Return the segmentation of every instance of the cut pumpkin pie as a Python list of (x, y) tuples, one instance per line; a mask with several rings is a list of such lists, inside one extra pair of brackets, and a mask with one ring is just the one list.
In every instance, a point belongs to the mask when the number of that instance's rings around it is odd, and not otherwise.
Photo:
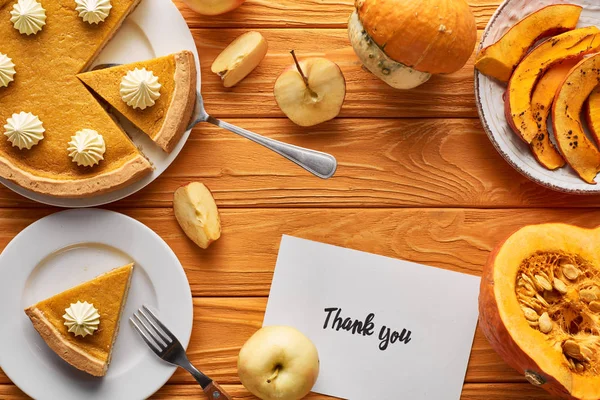
[[(130, 264), (125, 266), (112, 270), (93, 279), (51, 297), (27, 308), (24, 312), (29, 316), (34, 327), (50, 348), (64, 360), (76, 368), (95, 376), (104, 376), (110, 363), (113, 348), (119, 329), (119, 322), (127, 297), (134, 264)], [(92, 321), (92, 329), (80, 333), (76, 328), (84, 329), (85, 314), (89, 317), (91, 313), (84, 312), (78, 317), (73, 318), (73, 310), (77, 311), (76, 306), (82, 305), (93, 306), (95, 316), (99, 315), (99, 325), (97, 320)]]
[[(193, 54), (189, 51), (182, 51), (175, 54), (140, 62), (87, 72), (77, 75), (79, 79), (94, 92), (147, 135), (166, 152), (170, 152), (175, 146), (189, 125), (195, 105), (197, 73)], [(125, 99), (127, 95), (124, 79), (131, 77), (134, 89), (139, 81), (135, 82), (136, 74), (146, 74), (154, 79), (156, 85), (155, 94), (149, 104), (142, 102), (140, 106), (136, 102), (144, 91), (148, 91), (147, 87), (142, 87), (142, 93), (134, 93), (129, 104)]]
[[(99, 24), (91, 24), (83, 20), (76, 9), (77, 5), (74, 0), (38, 0), (45, 13), (47, 23), (43, 29), (32, 35), (21, 34), (11, 21), (11, 13), (18, 0), (0, 0), (0, 52), (10, 59), (15, 68), (14, 80), (5, 87), (0, 87), (0, 176), (37, 193), (59, 197), (88, 197), (115, 190), (137, 181), (152, 171), (152, 165), (76, 76), (87, 68), (118, 29), (124, 20), (135, 8), (141, 0), (111, 0), (112, 7), (108, 16)], [(73, 161), (69, 155), (68, 146), (72, 137), (83, 130), (96, 132), (103, 137), (106, 149), (101, 162), (93, 166), (82, 166)], [(23, 134), (22, 126), (13, 126), (19, 115), (27, 115), (30, 120), (40, 121), (43, 126), (43, 138), (30, 148), (20, 148), (6, 138), (10, 135)]]

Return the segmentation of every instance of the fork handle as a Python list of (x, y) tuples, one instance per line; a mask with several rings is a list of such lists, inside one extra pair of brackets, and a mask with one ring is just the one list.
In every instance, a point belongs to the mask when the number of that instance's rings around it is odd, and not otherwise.
[(212, 381), (207, 387), (203, 389), (206, 394), (210, 400), (230, 400), (232, 399), (216, 382)]

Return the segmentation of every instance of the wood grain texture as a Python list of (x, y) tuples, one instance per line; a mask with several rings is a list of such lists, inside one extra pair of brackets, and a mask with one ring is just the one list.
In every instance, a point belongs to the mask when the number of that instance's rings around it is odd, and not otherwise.
[[(229, 13), (218, 16), (203, 16), (196, 13), (186, 6), (182, 0), (174, 0), (191, 28), (220, 28), (243, 27), (248, 29), (269, 28), (284, 28), (288, 27), (305, 28), (345, 28), (348, 18), (353, 8), (354, 0), (276, 0), (272, 1), (260, 0), (249, 0), (239, 8)], [(478, 29), (484, 29), (489, 19), (502, 0), (468, 0), (475, 17)]]
[[(473, 67), (473, 56), (462, 70), (450, 75), (435, 76), (427, 83), (411, 91), (393, 89), (370, 73), (363, 69), (350, 44), (346, 29), (261, 29), (260, 31), (268, 42), (269, 50), (267, 56), (254, 71), (234, 88), (228, 89), (223, 88), (220, 78), (210, 71), (210, 66), (219, 53), (234, 39), (244, 33), (248, 29), (229, 28), (225, 29), (191, 29), (200, 55), (202, 75), (202, 92), (207, 110), (216, 117), (228, 118), (237, 117), (285, 117), (277, 106), (272, 92), (275, 81), (284, 69), (292, 65), (294, 61), (289, 53), (293, 48), (300, 59), (317, 56), (324, 56), (337, 63), (345, 76), (347, 87), (346, 97), (340, 116), (345, 117), (414, 117), (478, 117), (474, 100)], [(310, 133), (311, 128), (305, 130)]]
[[(505, 209), (489, 210), (467, 209), (350, 209), (226, 209), (221, 212), (223, 230), (222, 237), (207, 250), (200, 249), (182, 233), (170, 209), (125, 209), (120, 211), (144, 223), (160, 235), (174, 251), (185, 268), (194, 296), (246, 297), (268, 295), (281, 237), (285, 234), (397, 258), (479, 276), (491, 249), (518, 228), (528, 224), (560, 221), (592, 228), (600, 223), (600, 211), (589, 209), (574, 210), (568, 209)], [(0, 209), (0, 248), (4, 247), (18, 232), (30, 223), (48, 214), (52, 210), (18, 210)]]
[[(198, 180), (210, 186), (220, 208), (265, 207), (475, 207), (479, 208), (510, 207), (593, 207), (600, 203), (600, 196), (579, 196), (557, 193), (533, 183), (511, 168), (491, 145), (478, 120), (464, 119), (367, 119), (358, 123), (351, 119), (337, 119), (307, 131), (285, 119), (233, 119), (233, 123), (283, 141), (332, 153), (338, 158), (339, 167), (333, 179), (321, 180), (272, 152), (219, 128), (207, 124), (196, 128), (181, 154), (173, 164), (158, 180), (138, 194), (118, 203), (112, 207), (171, 207), (173, 194), (177, 187)], [(0, 186), (0, 207), (42, 207)]]
[[(524, 383), (506, 383), (502, 384), (491, 384), (487, 385), (477, 384), (466, 384), (463, 389), (461, 400), (555, 400), (556, 398), (551, 396), (541, 389), (533, 387), (532, 385)], [(201, 389), (196, 385), (174, 385), (168, 384), (150, 398), (154, 400), (180, 400), (203, 399)], [(16, 387), (11, 385), (0, 385), (0, 398), (4, 400), (19, 400), (28, 399), (28, 397)], [(223, 385), (223, 388), (231, 394), (234, 399), (243, 400), (256, 400), (256, 397), (253, 396), (240, 385)], [(312, 393), (305, 398), (307, 400), (321, 400), (334, 399), (331, 397), (325, 396)]]

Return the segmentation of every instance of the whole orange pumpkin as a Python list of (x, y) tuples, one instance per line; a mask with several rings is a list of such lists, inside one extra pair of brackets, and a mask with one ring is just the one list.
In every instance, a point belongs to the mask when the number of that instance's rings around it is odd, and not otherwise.
[(349, 36), (356, 53), (368, 69), (387, 83), (396, 88), (407, 89), (415, 87), (427, 81), (432, 74), (443, 74), (455, 72), (463, 67), (473, 52), (477, 37), (475, 18), (465, 0), (355, 0), (355, 10), (349, 21)]

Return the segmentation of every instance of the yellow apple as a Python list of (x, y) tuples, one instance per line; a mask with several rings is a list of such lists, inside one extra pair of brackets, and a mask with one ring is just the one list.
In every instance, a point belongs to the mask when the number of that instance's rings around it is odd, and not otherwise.
[(200, 14), (210, 16), (223, 14), (231, 11), (237, 8), (243, 4), (245, 0), (183, 0), (191, 9)]
[(274, 89), (274, 95), (277, 103), (286, 116), (295, 123), (301, 126), (312, 126), (333, 119), (339, 114), (345, 98), (346, 90), (345, 78), (337, 64), (325, 58), (311, 58), (298, 62), (293, 52), (295, 64), (285, 70), (277, 79)]
[(221, 77), (223, 82), (224, 87), (231, 87), (237, 84), (255, 69), (267, 54), (268, 47), (267, 42), (263, 36), (257, 32), (251, 31), (240, 36), (225, 48), (214, 61), (211, 67), (211, 71)]
[(319, 372), (319, 363), (318, 352), (312, 341), (295, 328), (286, 326), (267, 326), (258, 331), (243, 345), (238, 358), (238, 375), (243, 385), (253, 394), (263, 400), (300, 400), (309, 393), (317, 379)]
[(176, 190), (173, 205), (175, 217), (186, 235), (200, 247), (204, 249), (208, 248), (210, 244), (220, 237), (221, 231), (220, 217), (216, 203), (209, 189), (201, 183), (197, 182), (193, 182)]

